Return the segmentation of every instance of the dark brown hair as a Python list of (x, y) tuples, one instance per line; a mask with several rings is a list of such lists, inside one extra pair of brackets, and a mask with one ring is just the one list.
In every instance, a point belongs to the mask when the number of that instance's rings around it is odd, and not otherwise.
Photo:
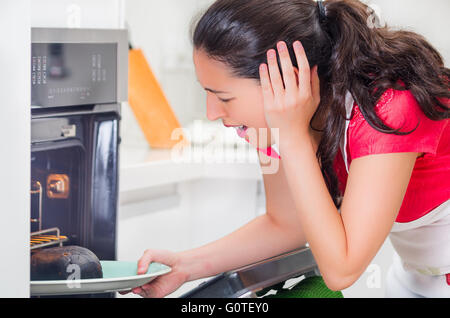
[[(312, 128), (323, 133), (317, 154), (328, 189), (338, 209), (342, 194), (339, 190), (338, 181), (333, 165), (345, 128), (346, 113), (345, 106), (346, 91), (350, 92), (367, 122), (375, 129), (383, 133), (403, 135), (412, 132), (402, 132), (386, 125), (378, 116), (374, 109), (378, 100), (387, 89), (408, 90), (414, 95), (425, 115), (432, 120), (441, 120), (450, 118), (448, 103), (443, 100), (450, 98), (449, 84), (450, 70), (444, 66), (442, 57), (426, 39), (417, 33), (402, 30), (392, 30), (386, 26), (375, 28), (370, 25), (373, 20), (373, 10), (359, 0), (328, 0), (323, 2), (326, 17), (320, 15), (317, 3), (312, 0), (219, 0), (214, 2), (195, 24), (192, 30), (192, 39), (194, 48), (203, 50), (212, 58), (222, 62), (229, 66), (234, 76), (259, 80), (259, 65), (266, 62), (266, 52), (272, 48), (276, 48), (277, 41), (285, 41), (288, 45), (293, 65), (297, 67), (295, 56), (291, 44), (298, 39), (302, 42), (311, 68), (318, 64), (318, 72), (321, 84), (321, 102), (315, 115), (325, 119), (324, 127)], [(398, 84), (399, 79), (405, 86)]]

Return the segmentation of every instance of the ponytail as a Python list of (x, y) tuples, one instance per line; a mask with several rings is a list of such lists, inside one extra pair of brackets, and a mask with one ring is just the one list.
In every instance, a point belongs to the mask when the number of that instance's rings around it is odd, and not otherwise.
[(335, 201), (336, 206), (340, 206), (340, 196), (338, 182), (333, 164), (345, 129), (346, 116), (345, 99), (347, 91), (351, 94), (368, 124), (378, 131), (389, 134), (404, 135), (412, 132), (401, 132), (399, 127), (390, 127), (377, 116), (375, 106), (382, 95), (387, 89), (410, 90), (417, 100), (424, 114), (432, 120), (441, 120), (450, 118), (448, 102), (445, 104), (442, 99), (450, 98), (449, 85), (450, 70), (444, 67), (442, 56), (421, 36), (412, 32), (391, 30), (386, 26), (377, 28), (373, 27), (373, 10), (362, 2), (355, 0), (328, 0), (323, 2), (326, 18), (322, 26), (331, 46), (330, 59), (321, 66), (324, 70), (321, 80), (322, 101), (316, 115), (322, 112), (327, 121), (322, 129), (311, 128), (324, 132), (317, 154), (321, 163), (321, 168), (329, 190)]

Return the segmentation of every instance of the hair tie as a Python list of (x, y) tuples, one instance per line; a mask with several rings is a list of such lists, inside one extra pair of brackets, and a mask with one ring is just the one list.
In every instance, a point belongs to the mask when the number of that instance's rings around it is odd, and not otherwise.
[(323, 0), (318, 0), (317, 3), (317, 5), (319, 9), (319, 20), (321, 23), (326, 21), (327, 18), (325, 8), (323, 4)]

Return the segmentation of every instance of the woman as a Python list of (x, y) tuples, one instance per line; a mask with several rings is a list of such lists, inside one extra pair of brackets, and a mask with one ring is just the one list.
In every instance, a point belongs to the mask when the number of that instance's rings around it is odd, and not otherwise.
[(268, 130), (267, 138), (257, 135), (258, 145), (277, 146), (280, 155), (278, 172), (264, 175), (267, 213), (220, 240), (198, 248), (178, 253), (147, 249), (139, 262), (139, 273), (144, 273), (152, 260), (173, 266), (171, 273), (132, 291), (144, 297), (164, 297), (188, 281), (210, 276), (298, 248), (308, 242), (326, 284), (332, 290), (341, 290), (353, 284), (365, 270), (389, 235), (397, 254), (388, 276), (388, 297), (450, 297), (448, 274), (450, 269), (450, 180), (449, 69), (445, 68), (438, 52), (420, 35), (410, 32), (371, 27), (371, 11), (361, 2), (354, 0), (329, 0), (317, 3), (311, 0), (217, 0), (197, 23), (193, 34), (194, 60), (198, 80), (207, 92), (207, 115), (210, 120), (221, 119), (226, 126), (236, 126), (240, 135), (253, 144), (247, 133), (251, 129), (258, 134), (261, 127)]

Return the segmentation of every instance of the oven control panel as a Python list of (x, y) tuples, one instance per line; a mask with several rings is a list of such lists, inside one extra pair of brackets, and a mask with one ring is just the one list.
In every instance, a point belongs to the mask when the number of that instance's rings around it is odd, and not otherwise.
[(117, 102), (117, 43), (32, 43), (31, 77), (32, 97), (31, 104), (33, 108), (50, 107), (112, 103)]

